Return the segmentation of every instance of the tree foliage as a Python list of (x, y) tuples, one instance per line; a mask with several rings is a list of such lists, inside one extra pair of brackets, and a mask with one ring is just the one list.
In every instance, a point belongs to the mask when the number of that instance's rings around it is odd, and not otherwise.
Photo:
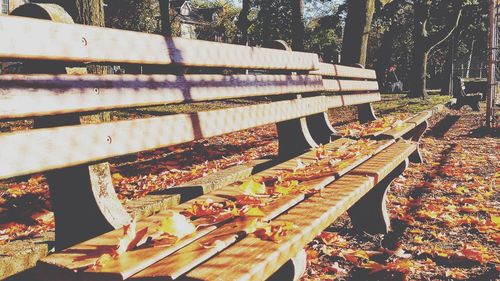
[[(193, 7), (208, 8), (220, 7), (219, 16), (212, 24), (197, 28), (197, 35), (199, 39), (212, 40), (219, 34), (224, 34), (223, 42), (261, 46), (266, 42), (274, 40), (284, 40), (292, 47), (294, 36), (294, 26), (298, 26), (302, 21), (305, 33), (295, 36), (297, 43), (294, 48), (317, 53), (323, 61), (337, 62), (343, 45), (346, 51), (358, 53), (353, 60), (347, 61), (344, 53), (344, 63), (365, 62), (365, 67), (377, 69), (378, 77), (383, 81), (386, 70), (395, 66), (399, 77), (407, 87), (412, 81), (425, 79), (428, 87), (436, 88), (448, 83), (451, 76), (452, 62), (467, 65), (469, 58), (482, 56), (486, 47), (486, 1), (472, 0), (401, 0), (384, 1), (378, 0), (354, 1), (351, 10), (362, 9), (359, 19), (364, 19), (365, 23), (356, 20), (349, 24), (348, 13), (348, 1), (324, 0), (277, 0), (273, 1), (261, 0), (243, 0), (244, 9), (228, 0), (192, 0)], [(159, 13), (158, 0), (135, 1), (131, 0), (109, 0), (106, 12), (106, 24), (110, 27), (160, 33), (158, 17)], [(462, 5), (462, 17), (455, 31), (450, 33), (450, 21)], [(416, 60), (414, 50), (428, 50), (424, 69), (422, 59)], [(174, 15), (171, 19), (174, 37), (179, 35), (179, 26)], [(370, 10), (358, 3), (373, 3), (373, 20), (369, 21)], [(421, 6), (427, 6), (429, 13), (420, 14), (420, 19), (414, 20)], [(423, 21), (426, 28), (415, 31), (416, 23)], [(297, 8), (303, 3), (305, 7), (305, 13), (301, 13)], [(355, 33), (352, 28), (364, 26)], [(420, 65), (420, 74), (415, 70)], [(415, 37), (418, 32), (423, 37)]]

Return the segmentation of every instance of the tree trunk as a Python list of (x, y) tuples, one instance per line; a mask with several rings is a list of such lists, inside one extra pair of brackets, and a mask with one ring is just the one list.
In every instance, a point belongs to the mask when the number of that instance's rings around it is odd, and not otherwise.
[(412, 67), (410, 81), (410, 92), (409, 96), (413, 98), (427, 98), (426, 87), (427, 63), (427, 59), (429, 54), (432, 49), (447, 39), (451, 35), (458, 25), (461, 14), (461, 3), (457, 3), (458, 7), (454, 7), (455, 9), (451, 15), (451, 19), (443, 29), (431, 35), (428, 34), (427, 25), (430, 15), (432, 1), (424, 0), (414, 0), (414, 29), (413, 33), (414, 47), (412, 53)]
[(467, 65), (466, 73), (466, 77), (469, 78), (471, 65), (473, 54), (475, 41), (474, 38), (471, 42), (471, 46), (468, 58)]
[(243, 0), (242, 3), (242, 9), (240, 12), (237, 23), (238, 28), (240, 31), (242, 35), (242, 42), (244, 45), (248, 45), (248, 29), (250, 25), (250, 21), (248, 19), (249, 14), (250, 10), (250, 0)]
[(450, 95), (451, 97), (453, 74), (453, 68), (454, 52), (453, 48), (454, 40), (451, 40), (449, 46), (450, 44), (448, 51), (446, 55), (445, 61), (443, 65), (442, 80), (441, 93)]
[(291, 0), (292, 6), (292, 50), (297, 51), (303, 51), (304, 49), (305, 26), (304, 25), (304, 0)]
[(367, 47), (370, 29), (375, 7), (375, 0), (366, 0), (362, 1), (356, 0), (348, 0), (347, 5), (348, 12), (346, 20), (346, 25), (344, 31), (341, 55), (341, 63), (347, 65), (360, 64), (364, 66), (366, 62)]
[(161, 33), (162, 35), (167, 36), (172, 36), (172, 32), (170, 20), (170, 12), (169, 14), (170, 8), (170, 1), (168, 0), (159, 0), (160, 13)]
[(262, 19), (263, 23), (262, 36), (261, 40), (262, 40), (261, 44), (263, 45), (272, 40), (272, 38), (270, 38), (271, 34), (271, 12), (270, 1), (265, 0), (261, 0), (260, 3), (260, 8), (259, 17)]
[(384, 33), (382, 37), (382, 42), (379, 50), (377, 64), (376, 66), (377, 76), (379, 80), (379, 88), (382, 89), (383, 83), (385, 81), (387, 69), (392, 65), (392, 58), (394, 42), (395, 37), (397, 28), (396, 24), (392, 24)]
[(105, 26), (104, 15), (104, 9), (103, 0), (74, 0), (70, 1), (66, 0), (57, 0), (55, 2), (64, 8), (73, 18), (76, 23), (87, 25), (100, 26)]
[(414, 50), (412, 55), (413, 65), (412, 79), (414, 80), (412, 88), (410, 92), (410, 97), (415, 98), (427, 98), (428, 96), (426, 90), (427, 61), (429, 52), (424, 49), (420, 47), (415, 46), (415, 50)]

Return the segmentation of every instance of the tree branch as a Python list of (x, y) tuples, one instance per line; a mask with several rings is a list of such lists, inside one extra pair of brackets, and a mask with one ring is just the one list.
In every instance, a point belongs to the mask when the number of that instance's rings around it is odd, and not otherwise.
[(446, 40), (453, 32), (458, 26), (460, 21), (462, 10), (462, 8), (458, 8), (460, 9), (456, 9), (452, 17), (453, 20), (448, 22), (448, 23), (442, 30), (430, 35), (428, 35), (426, 42), (426, 46), (429, 50), (435, 47)]

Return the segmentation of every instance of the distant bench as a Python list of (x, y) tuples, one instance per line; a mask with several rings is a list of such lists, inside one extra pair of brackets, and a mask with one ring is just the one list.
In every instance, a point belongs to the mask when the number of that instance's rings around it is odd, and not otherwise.
[[(363, 142), (336, 136), (326, 113), (330, 108), (357, 105), (359, 121), (365, 122), (376, 119), (370, 103), (380, 101), (375, 71), (360, 68), (320, 63), (316, 54), (292, 52), (279, 42), (269, 43), (269, 49), (165, 37), (156, 35), (9, 16), (0, 16), (0, 59), (6, 61), (24, 61), (31, 75), (0, 75), (0, 121), (34, 118), (35, 130), (0, 134), (2, 161), (0, 165), (0, 180), (44, 171), (49, 185), (56, 222), (56, 247), (60, 251), (38, 262), (39, 277), (46, 280), (109, 280), (114, 278), (137, 280), (170, 280), (178, 277), (210, 280), (223, 276), (244, 280), (266, 279), (277, 272), (286, 262), (300, 254), (303, 247), (344, 212), (348, 211), (356, 228), (367, 232), (388, 232), (389, 224), (385, 203), (385, 195), (390, 182), (405, 170), (409, 158), (419, 162), (417, 143), (399, 138), (418, 140), (425, 129), (428, 116), (416, 116), (404, 132), (387, 132), (391, 137), (372, 142)], [(279, 153), (276, 159), (259, 170), (255, 177), (273, 177), (282, 172), (293, 170), (298, 159), (309, 165), (316, 163), (314, 148), (325, 143), (324, 149), (332, 153), (366, 146), (362, 153), (341, 162), (334, 172), (299, 182), (299, 188), (321, 191), (313, 194), (294, 193), (269, 202), (263, 209), (263, 219), (273, 222), (292, 222), (298, 226), (278, 242), (264, 241), (249, 234), (248, 220), (230, 222), (205, 228), (169, 247), (132, 249), (99, 269), (90, 267), (104, 250), (112, 248), (123, 233), (122, 227), (132, 219), (120, 203), (113, 188), (108, 164), (103, 162), (112, 157), (173, 145), (259, 126), (276, 123), (279, 140)], [(187, 103), (250, 97), (269, 97), (269, 102), (232, 108), (133, 120), (85, 124), (84, 116), (108, 110), (158, 105)], [(66, 67), (81, 67), (93, 63), (118, 65), (148, 65), (152, 74), (98, 75), (64, 75)], [(232, 182), (172, 209), (180, 211), (190, 207), (198, 199), (226, 200), (240, 194), (238, 182), (246, 179), (232, 177)], [(138, 226), (147, 226), (164, 217), (166, 210), (140, 220)], [(229, 74), (183, 74), (187, 70), (215, 73), (223, 69)], [(217, 247), (200, 247), (202, 242), (221, 240)], [(261, 74), (244, 74), (249, 68)]]

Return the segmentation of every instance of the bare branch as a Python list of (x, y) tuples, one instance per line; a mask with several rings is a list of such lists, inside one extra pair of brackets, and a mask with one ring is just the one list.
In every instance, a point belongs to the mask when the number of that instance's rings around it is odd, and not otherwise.
[(454, 20), (449, 21), (447, 25), (440, 31), (435, 33), (428, 36), (426, 41), (426, 45), (429, 50), (435, 47), (446, 40), (453, 32), (459, 25), (460, 20), (462, 11), (462, 8), (460, 8), (455, 10), (451, 18)]

